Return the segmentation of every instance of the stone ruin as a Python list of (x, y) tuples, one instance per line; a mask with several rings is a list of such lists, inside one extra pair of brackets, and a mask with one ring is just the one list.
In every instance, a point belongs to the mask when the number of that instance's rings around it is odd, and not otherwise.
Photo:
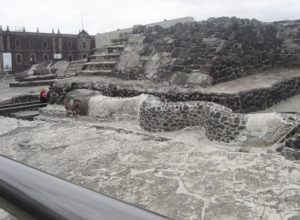
[[(285, 21), (266, 23), (255, 20), (221, 17), (199, 22), (178, 23), (168, 28), (137, 26), (130, 32), (120, 34), (119, 38), (111, 39), (111, 44), (97, 49), (93, 53), (83, 65), (78, 77), (71, 80), (56, 82), (51, 86), (52, 103), (62, 103), (66, 94), (77, 89), (89, 89), (97, 91), (106, 96), (127, 98), (145, 94), (156, 96), (144, 101), (139, 110), (141, 127), (149, 131), (165, 131), (181, 129), (187, 126), (202, 125), (205, 129), (207, 136), (212, 140), (227, 142), (239, 139), (244, 132), (249, 130), (246, 125), (252, 126), (255, 121), (260, 119), (261, 115), (256, 117), (246, 114), (267, 108), (280, 101), (300, 93), (300, 55), (300, 21)], [(274, 138), (272, 144), (279, 143), (278, 150), (287, 156), (290, 148), (297, 152), (299, 137), (298, 133), (299, 129), (295, 129), (299, 123), (299, 118), (297, 114), (278, 114), (266, 114), (263, 122), (267, 124), (273, 122), (285, 131)], [(166, 104), (155, 98), (163, 95), (170, 104)]]
[(69, 113), (77, 115), (83, 115), (101, 118), (114, 117), (121, 118), (125, 115), (130, 116), (139, 120), (140, 127), (147, 131), (154, 132), (176, 131), (188, 127), (199, 126), (204, 129), (208, 140), (226, 143), (237, 143), (248, 146), (269, 146), (273, 145), (276, 150), (280, 152), (289, 159), (299, 159), (300, 152), (299, 147), (299, 135), (300, 115), (285, 113), (265, 113), (247, 114), (235, 113), (230, 109), (221, 105), (211, 102), (201, 101), (179, 102), (168, 102), (157, 97), (149, 95), (142, 95), (128, 98), (108, 97), (90, 90), (76, 90), (67, 94), (65, 101), (65, 107)]
[(83, 66), (86, 62), (85, 58), (84, 60), (79, 60), (67, 62), (68, 61), (52, 61), (35, 64), (30, 68), (20, 73), (15, 74), (15, 82), (10, 83), (10, 87), (23, 87), (30, 86), (51, 85), (55, 79), (71, 77), (77, 75), (81, 70)]
[[(127, 42), (127, 46), (121, 56), (121, 62), (117, 65), (116, 70), (120, 76), (135, 79), (147, 78), (148, 79), (158, 78), (185, 83), (189, 82), (188, 78), (198, 74), (205, 74), (211, 77), (213, 84), (231, 80), (276, 67), (298, 68), (300, 64), (299, 55), (299, 35), (300, 21), (294, 21), (267, 23), (260, 22), (256, 20), (240, 19), (234, 17), (232, 18), (213, 18), (203, 22), (180, 23), (165, 29), (158, 26), (151, 28), (145, 28), (137, 34), (131, 34)], [(128, 54), (136, 54), (126, 61)], [(177, 77), (183, 78), (180, 80), (175, 78)]]
[[(153, 84), (164, 83), (169, 86), (176, 85), (182, 88), (191, 88), (189, 92), (176, 91), (164, 92), (170, 101), (212, 101), (230, 108), (237, 112), (251, 112), (264, 109), (282, 100), (286, 99), (299, 93), (300, 87), (300, 76), (298, 71), (291, 73), (291, 71), (300, 66), (299, 52), (300, 44), (300, 21), (285, 21), (269, 23), (265, 23), (254, 20), (222, 17), (209, 19), (207, 21), (182, 23), (166, 28), (158, 26), (150, 27), (137, 26), (130, 32), (120, 34), (118, 38), (111, 39), (111, 44), (94, 50), (94, 52), (82, 66), (81, 71), (75, 71), (81, 78), (89, 76), (110, 77), (126, 80), (150, 80)], [(263, 85), (259, 88), (249, 89), (228, 93), (211, 88), (224, 83), (246, 78), (260, 73), (263, 77), (275, 78), (281, 76), (277, 81), (267, 86)], [(134, 96), (139, 94), (146, 93), (158, 95), (146, 88), (142, 91), (124, 91), (123, 86), (111, 84), (107, 86), (107, 90), (118, 87), (112, 90), (117, 90), (113, 96), (120, 96), (124, 93)], [(91, 79), (88, 85), (80, 85), (82, 80), (75, 83), (74, 88), (65, 88), (66, 91), (82, 88), (91, 88), (106, 93), (102, 85), (98, 87), (93, 81), (99, 81)], [(52, 102), (62, 102), (64, 94), (59, 91), (61, 85), (52, 87), (53, 97), (63, 97), (53, 99)], [(255, 85), (258, 81), (247, 83)], [(281, 72), (278, 68), (284, 68)], [(233, 86), (227, 84), (228, 88)]]

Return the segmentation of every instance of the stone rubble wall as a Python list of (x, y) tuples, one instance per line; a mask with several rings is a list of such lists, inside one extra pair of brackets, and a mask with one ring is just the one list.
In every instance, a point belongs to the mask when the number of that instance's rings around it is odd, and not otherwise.
[(242, 114), (233, 113), (231, 109), (225, 107), (211, 102), (183, 102), (173, 103), (163, 102), (158, 98), (154, 97), (150, 97), (143, 102), (140, 108), (140, 126), (147, 131), (155, 132), (179, 130), (191, 126), (200, 126), (204, 127), (207, 137), (211, 140), (225, 142), (229, 142), (235, 139), (239, 135), (241, 130), (245, 129), (245, 126), (247, 119), (246, 115)]
[[(127, 77), (131, 79), (154, 79), (167, 80), (173, 83), (174, 74), (180, 74), (185, 75), (186, 80), (181, 84), (188, 84), (191, 73), (195, 72), (201, 74), (205, 74), (211, 77), (214, 84), (231, 80), (273, 68), (279, 67), (296, 68), (300, 67), (300, 21), (286, 21), (269, 23), (265, 23), (254, 20), (222, 17), (220, 18), (214, 18), (199, 22), (179, 23), (167, 28), (163, 28), (159, 26), (145, 28), (142, 34), (145, 38), (142, 45), (139, 44), (139, 49), (133, 58), (136, 65), (131, 68), (126, 69)], [(133, 47), (132, 45), (127, 45), (129, 49)], [(123, 71), (122, 77), (126, 76)]]
[(57, 81), (51, 85), (49, 89), (50, 97), (50, 104), (63, 104), (63, 102), (67, 93), (79, 89), (89, 89), (101, 92), (103, 95), (113, 97), (132, 97), (137, 96), (141, 94), (149, 94), (158, 97), (162, 95), (166, 96), (167, 99), (174, 102), (181, 101), (206, 101), (215, 102), (233, 109), (236, 112), (240, 111), (240, 98), (238, 95), (224, 94), (205, 94), (198, 92), (189, 93), (187, 92), (165, 92), (155, 91), (145, 88), (128, 88), (113, 84), (107, 84), (99, 82), (61, 82)]
[[(211, 140), (228, 143), (234, 141), (238, 143), (242, 146), (259, 146), (263, 147), (275, 144), (285, 136), (285, 140), (280, 142), (282, 148), (295, 151), (296, 159), (300, 159), (299, 128), (300, 119), (299, 115), (282, 113), (268, 113), (246, 114), (235, 113), (230, 109), (221, 105), (210, 102), (203, 101), (197, 102), (167, 102), (158, 98), (150, 95), (142, 104), (139, 111), (140, 121), (140, 126), (147, 131), (156, 132), (180, 130), (186, 127), (196, 126), (200, 126), (205, 129), (206, 136)], [(293, 133), (290, 132), (292, 129)]]
[(283, 100), (285, 100), (291, 97), (300, 93), (300, 77), (296, 77), (291, 79), (283, 81), (280, 82), (275, 84), (270, 88), (263, 88), (256, 90), (239, 93), (240, 99), (240, 107), (239, 112), (247, 113), (262, 110), (272, 106), (273, 105)]
[(167, 99), (174, 102), (185, 101), (208, 101), (220, 104), (232, 109), (235, 112), (245, 113), (257, 111), (265, 109), (280, 101), (288, 98), (300, 93), (300, 78), (296, 77), (276, 84), (271, 88), (265, 88), (243, 92), (236, 94), (227, 94), (223, 93), (215, 94), (208, 94), (195, 91), (191, 92), (185, 92), (175, 91), (165, 92), (155, 91), (145, 88), (136, 89), (136, 88), (123, 87), (119, 85), (102, 83), (100, 82), (76, 82), (71, 83), (58, 81), (50, 86), (50, 103), (62, 104), (65, 96), (69, 92), (78, 89), (90, 89), (99, 91), (104, 95), (114, 97), (131, 97), (143, 94), (150, 94), (159, 97), (164, 94)]
[(288, 68), (300, 67), (300, 21), (298, 20), (296, 21), (281, 21), (276, 23), (278, 28), (278, 37), (283, 40), (282, 41), (281, 47), (277, 49), (276, 54), (276, 65), (278, 66), (282, 66)]

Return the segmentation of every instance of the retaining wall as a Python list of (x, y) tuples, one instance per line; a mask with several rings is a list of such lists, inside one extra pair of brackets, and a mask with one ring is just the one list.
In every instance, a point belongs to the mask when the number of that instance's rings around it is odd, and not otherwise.
[(274, 84), (271, 88), (264, 88), (242, 92), (236, 94), (214, 93), (206, 93), (194, 91), (190, 92), (183, 92), (177, 91), (163, 92), (154, 91), (146, 88), (134, 89), (126, 88), (119, 85), (111, 84), (107, 84), (99, 82), (62, 82), (58, 81), (51, 85), (49, 91), (51, 96), (50, 103), (62, 104), (66, 93), (78, 89), (90, 89), (99, 91), (104, 95), (114, 97), (131, 97), (143, 94), (150, 94), (159, 97), (163, 94), (169, 100), (174, 102), (183, 101), (211, 101), (225, 106), (230, 108), (235, 112), (247, 113), (262, 110), (267, 108), (282, 100), (286, 99), (300, 93), (300, 76)]

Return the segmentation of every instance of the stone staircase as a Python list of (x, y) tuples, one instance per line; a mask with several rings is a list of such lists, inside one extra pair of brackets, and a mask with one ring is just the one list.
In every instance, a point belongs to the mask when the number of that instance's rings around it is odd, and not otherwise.
[(68, 66), (67, 67), (65, 72), (65, 76), (73, 76), (79, 74), (82, 70), (83, 66), (86, 62), (87, 60), (85, 59), (81, 59), (83, 60), (77, 60), (69, 62)]
[(112, 45), (106, 46), (102, 48), (94, 50), (93, 55), (89, 55), (88, 62), (84, 64), (82, 68), (82, 72), (79, 73), (80, 76), (107, 76), (111, 75), (116, 64), (119, 62), (121, 53), (122, 53), (124, 48), (127, 43), (128, 39), (127, 37), (123, 37), (121, 36), (120, 38), (112, 39), (111, 41)]

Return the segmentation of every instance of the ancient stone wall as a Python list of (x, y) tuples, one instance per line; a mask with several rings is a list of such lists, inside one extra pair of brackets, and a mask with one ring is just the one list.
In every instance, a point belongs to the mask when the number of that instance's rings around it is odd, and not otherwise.
[(277, 25), (278, 29), (278, 38), (282, 39), (282, 43), (280, 48), (277, 48), (275, 61), (277, 66), (281, 66), (289, 68), (297, 67), (298, 69), (300, 66), (300, 21), (298, 20), (296, 21), (283, 21), (275, 23)]
[(175, 72), (191, 73), (192, 71), (196, 71), (210, 75), (215, 83), (227, 81), (256, 72), (268, 69), (273, 66), (275, 57), (276, 50), (280, 45), (281, 41), (277, 36), (277, 27), (273, 24), (267, 24), (254, 20), (231, 18), (218, 18), (200, 22), (186, 23), (184, 24), (180, 23), (165, 29), (159, 26), (151, 27), (147, 28), (144, 33), (145, 37), (144, 44), (144, 49), (140, 53), (140, 67), (144, 71), (137, 71), (138, 73), (145, 72), (145, 78), (149, 78), (149, 74), (147, 70), (148, 63), (152, 63), (155, 57), (165, 58), (166, 62), (160, 62), (155, 68), (155, 76), (152, 74), (150, 78), (155, 78), (170, 79)]
[(228, 143), (233, 140), (243, 146), (269, 146), (278, 142), (282, 137), (286, 137), (283, 143), (283, 147), (297, 151), (299, 158), (299, 142), (299, 127), (300, 117), (294, 114), (272, 113), (242, 114), (232, 112), (229, 108), (210, 102), (203, 101), (197, 102), (167, 102), (156, 97), (149, 96), (142, 104), (139, 111), (140, 121), (140, 126), (147, 131), (155, 132), (179, 130), (187, 127), (196, 126), (200, 126), (205, 129), (206, 135), (210, 140), (224, 142)]
[(233, 113), (231, 109), (225, 107), (211, 102), (185, 102), (171, 103), (163, 102), (155, 97), (150, 97), (143, 102), (140, 108), (140, 126), (145, 130), (154, 132), (179, 130), (186, 127), (193, 126), (201, 126), (205, 128), (205, 132), (208, 138), (215, 141), (228, 142), (234, 140), (245, 127), (246, 121), (246, 116), (242, 114)]
[[(300, 67), (300, 21), (265, 23), (254, 20), (222, 17), (210, 19), (206, 21), (185, 23), (179, 23), (168, 28), (163, 28), (159, 26), (149, 27), (142, 33), (145, 37), (143, 45), (134, 58), (137, 65), (127, 70), (130, 74), (130, 79), (158, 79), (167, 80), (172, 83), (175, 75), (183, 75), (185, 79), (183, 83), (187, 83), (192, 72), (211, 76), (213, 84), (231, 80), (266, 70), (275, 67), (279, 67), (296, 68)], [(128, 45), (129, 49), (133, 45)]]
[(226, 94), (218, 93), (218, 94), (198, 92), (197, 91), (191, 92), (183, 92), (177, 91), (163, 92), (155, 91), (144, 88), (137, 89), (133, 88), (123, 87), (119, 85), (109, 84), (98, 82), (77, 82), (69, 83), (57, 82), (50, 86), (50, 90), (51, 98), (50, 103), (62, 104), (66, 93), (78, 89), (92, 89), (100, 92), (104, 95), (114, 97), (131, 97), (143, 94), (150, 94), (159, 97), (163, 95), (169, 100), (174, 102), (185, 101), (208, 101), (220, 104), (230, 108), (235, 112), (247, 113), (262, 110), (267, 108), (280, 101), (300, 93), (300, 77), (296, 77), (291, 79), (275, 84), (270, 88), (264, 88), (242, 92), (235, 94)]

